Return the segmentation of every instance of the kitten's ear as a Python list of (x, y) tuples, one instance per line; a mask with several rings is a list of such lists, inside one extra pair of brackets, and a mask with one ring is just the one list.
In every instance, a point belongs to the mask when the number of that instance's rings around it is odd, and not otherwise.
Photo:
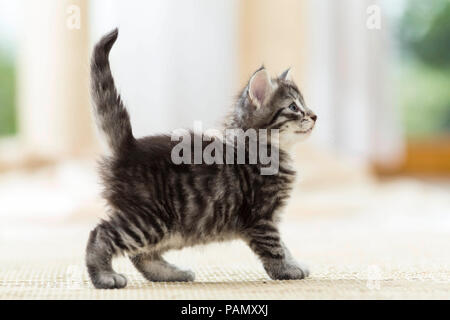
[(291, 68), (289, 68), (283, 72), (280, 76), (279, 78), (283, 80), (292, 81)]
[(263, 66), (257, 71), (256, 71), (249, 81), (248, 90), (249, 97), (252, 103), (258, 108), (262, 106), (266, 100), (270, 95), (272, 93), (273, 87), (270, 77), (267, 71)]

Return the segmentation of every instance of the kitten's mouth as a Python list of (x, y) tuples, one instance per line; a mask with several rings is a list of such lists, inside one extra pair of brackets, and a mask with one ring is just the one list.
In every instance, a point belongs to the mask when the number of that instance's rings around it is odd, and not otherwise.
[(303, 134), (310, 133), (311, 132), (313, 128), (308, 129), (303, 131), (297, 130), (299, 131), (295, 131), (295, 133), (299, 134)]

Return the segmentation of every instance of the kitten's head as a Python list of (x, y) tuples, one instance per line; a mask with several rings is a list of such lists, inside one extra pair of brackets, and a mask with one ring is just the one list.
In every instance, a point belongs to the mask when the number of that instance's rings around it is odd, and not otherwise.
[(276, 78), (271, 78), (265, 68), (261, 67), (252, 76), (240, 96), (231, 116), (229, 126), (241, 128), (245, 130), (250, 128), (257, 129), (279, 129), (280, 147), (288, 147), (308, 137), (314, 127), (317, 117), (305, 104), (302, 94), (292, 79), (289, 69)]

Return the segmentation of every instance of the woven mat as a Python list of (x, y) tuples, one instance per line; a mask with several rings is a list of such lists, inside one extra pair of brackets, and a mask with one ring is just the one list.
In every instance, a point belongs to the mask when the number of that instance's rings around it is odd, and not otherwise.
[[(224, 268), (218, 267), (202, 267), (195, 269), (198, 279), (192, 283), (155, 283), (147, 282), (143, 279), (130, 267), (121, 266), (120, 271), (126, 274), (129, 281), (127, 288), (120, 290), (97, 290), (92, 288), (84, 272), (80, 272), (81, 266), (58, 263), (46, 268), (20, 268), (16, 271), (3, 274), (0, 287), (0, 299), (7, 299), (362, 299), (374, 299), (378, 298), (391, 299), (414, 299), (449, 298), (449, 284), (444, 279), (434, 279), (432, 274), (427, 274), (427, 279), (417, 276), (420, 272), (402, 276), (406, 278), (411, 277), (410, 281), (402, 278), (390, 279), (381, 279), (378, 283), (367, 281), (364, 271), (359, 273), (353, 269), (345, 269), (335, 270), (339, 276), (334, 278), (326, 278), (326, 273), (316, 272), (309, 279), (302, 281), (273, 281), (267, 280), (264, 274), (247, 267)], [(437, 276), (441, 278), (442, 274), (438, 272)]]
[[(70, 229), (53, 233), (47, 229), (44, 236), (33, 236), (40, 241), (16, 243), (13, 247), (2, 246), (8, 254), (7, 260), (2, 253), (0, 276), (0, 299), (380, 299), (450, 299), (450, 268), (448, 235), (442, 234), (427, 239), (428, 245), (434, 246), (434, 250), (421, 252), (408, 240), (423, 239), (423, 234), (410, 234), (411, 238), (401, 240), (386, 233), (376, 247), (367, 247), (362, 238), (354, 234), (342, 236), (333, 243), (327, 238), (314, 242), (307, 235), (299, 237), (298, 229), (304, 234), (307, 229), (290, 224), (283, 229), (291, 248), (300, 239), (307, 242), (300, 250), (294, 249), (295, 256), (302, 258), (309, 263), (312, 273), (309, 279), (298, 281), (273, 281), (268, 278), (257, 259), (245, 245), (237, 241), (224, 244), (215, 244), (168, 253), (165, 258), (181, 267), (192, 269), (196, 274), (196, 281), (191, 283), (154, 283), (146, 281), (125, 258), (119, 258), (114, 265), (116, 270), (128, 277), (128, 287), (118, 290), (98, 290), (93, 288), (88, 279), (83, 262), (83, 248), (88, 229)], [(52, 238), (60, 238), (56, 243)], [(345, 244), (353, 243), (353, 248)]]
[(268, 278), (258, 260), (244, 243), (238, 241), (185, 249), (166, 254), (167, 260), (181, 267), (192, 269), (197, 275), (194, 283), (150, 283), (137, 272), (126, 258), (116, 259), (115, 270), (128, 276), (128, 287), (118, 290), (96, 290), (90, 283), (84, 267), (84, 249), (89, 232), (95, 222), (53, 221), (31, 223), (28, 219), (11, 223), (0, 222), (0, 299), (383, 299), (450, 299), (450, 190), (449, 186), (432, 185), (406, 180), (382, 185), (366, 183), (344, 187), (306, 188), (294, 196), (294, 200), (287, 209), (281, 228), (282, 236), (295, 257), (310, 266), (311, 275), (307, 280), (293, 281), (273, 281)]

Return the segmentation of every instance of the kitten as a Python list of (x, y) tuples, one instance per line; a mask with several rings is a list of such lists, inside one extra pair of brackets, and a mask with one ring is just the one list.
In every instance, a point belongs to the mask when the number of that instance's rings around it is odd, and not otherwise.
[(255, 72), (241, 93), (226, 123), (226, 128), (255, 129), (279, 129), (280, 142), (269, 146), (279, 153), (279, 172), (272, 175), (261, 175), (260, 170), (263, 165), (259, 161), (255, 164), (174, 164), (171, 160), (171, 151), (175, 144), (168, 135), (150, 136), (138, 139), (133, 137), (129, 116), (115, 86), (108, 60), (109, 53), (118, 35), (117, 28), (100, 40), (94, 50), (91, 67), (92, 94), (94, 103), (94, 111), (99, 128), (106, 136), (112, 154), (102, 160), (100, 170), (104, 186), (104, 195), (109, 207), (109, 218), (101, 221), (90, 234), (86, 252), (86, 262), (90, 279), (96, 288), (122, 288), (126, 286), (126, 278), (112, 269), (111, 259), (118, 254), (127, 254), (136, 268), (150, 281), (194, 281), (194, 272), (180, 269), (164, 260), (162, 255), (165, 251), (215, 241), (243, 239), (260, 259), (268, 275), (273, 279), (303, 279), (309, 275), (309, 271), (295, 261), (281, 240), (277, 225), (280, 213), (291, 193), (295, 174), (287, 151), (292, 144), (307, 136), (312, 131), (317, 117), (305, 104), (302, 95), (290, 78), (289, 69), (277, 78), (271, 79), (263, 66)]

